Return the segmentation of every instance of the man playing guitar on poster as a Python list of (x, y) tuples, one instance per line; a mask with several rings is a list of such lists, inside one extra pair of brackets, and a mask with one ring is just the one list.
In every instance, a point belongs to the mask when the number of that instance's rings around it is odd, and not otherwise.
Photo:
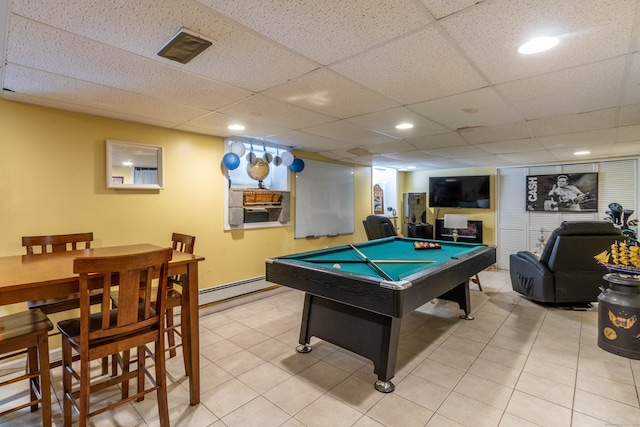
[(556, 182), (548, 194), (552, 198), (544, 202), (544, 209), (551, 211), (563, 210), (574, 211), (582, 211), (580, 204), (585, 202), (588, 197), (588, 193), (585, 194), (574, 185), (569, 185), (569, 179), (567, 175), (559, 175), (556, 180)]

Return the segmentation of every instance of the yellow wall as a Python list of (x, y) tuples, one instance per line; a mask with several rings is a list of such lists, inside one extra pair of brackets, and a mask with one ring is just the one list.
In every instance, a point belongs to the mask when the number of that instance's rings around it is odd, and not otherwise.
[[(207, 258), (200, 266), (200, 287), (204, 288), (264, 275), (264, 258), (367, 240), (361, 222), (371, 211), (371, 167), (355, 166), (355, 234), (309, 240), (294, 238), (293, 222), (289, 226), (263, 229), (223, 231), (223, 189), (226, 182), (221, 165), (223, 142), (221, 138), (0, 100), (0, 122), (3, 140), (0, 144), (0, 256), (22, 254), (21, 235), (55, 234), (94, 231), (95, 247), (145, 242), (160, 245), (169, 245), (172, 231), (196, 235), (196, 253)], [(156, 191), (106, 189), (105, 139), (163, 145), (165, 158), (165, 189)], [(324, 159), (308, 153), (295, 153), (302, 158)]]
[(495, 244), (495, 208), (496, 194), (495, 189), (496, 167), (478, 167), (476, 168), (454, 169), (426, 171), (407, 172), (401, 173), (403, 185), (402, 193), (415, 192), (423, 192), (428, 193), (428, 182), (430, 176), (485, 175), (491, 175), (491, 202), (490, 209), (436, 208), (427, 207), (427, 223), (435, 224), (436, 217), (442, 219), (445, 213), (452, 213), (467, 214), (469, 220), (479, 220), (483, 221), (483, 243), (493, 245)]

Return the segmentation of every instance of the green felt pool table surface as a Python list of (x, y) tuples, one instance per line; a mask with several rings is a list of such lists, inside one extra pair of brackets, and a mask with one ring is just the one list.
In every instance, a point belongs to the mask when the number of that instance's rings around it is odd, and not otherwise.
[[(440, 249), (415, 249), (414, 244), (418, 239), (389, 238), (370, 241), (353, 245), (365, 256), (376, 263), (393, 281), (400, 281), (428, 269), (441, 267), (443, 263), (460, 258), (464, 255), (485, 247), (485, 245), (439, 241)], [(348, 246), (327, 249), (288, 256), (283, 258), (297, 261), (343, 272), (366, 276), (382, 276), (379, 272), (367, 262), (363, 262), (362, 256), (355, 250)], [(379, 262), (388, 260), (403, 261), (419, 261), (421, 262), (393, 263)], [(347, 262), (339, 262), (343, 260)]]

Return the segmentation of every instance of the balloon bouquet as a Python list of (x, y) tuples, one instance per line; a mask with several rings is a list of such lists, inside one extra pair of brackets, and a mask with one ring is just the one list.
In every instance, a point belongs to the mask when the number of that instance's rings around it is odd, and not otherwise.
[(624, 209), (619, 203), (613, 202), (608, 205), (609, 210), (606, 211), (607, 216), (605, 220), (613, 223), (617, 227), (621, 229), (623, 234), (628, 237), (633, 241), (637, 242), (637, 231), (638, 219), (629, 220), (629, 218), (635, 211), (630, 209)]
[[(275, 157), (270, 153), (267, 152), (263, 145), (264, 154), (262, 159), (258, 159), (253, 150), (253, 145), (251, 146), (251, 150), (247, 155), (248, 167), (255, 165), (258, 161), (262, 161), (267, 165), (273, 162), (275, 166), (284, 165), (288, 167), (294, 172), (301, 172), (304, 168), (304, 160), (297, 158), (295, 158), (293, 154), (287, 151), (280, 154), (278, 149), (277, 155)], [(236, 141), (231, 144), (231, 151), (227, 153), (223, 156), (222, 162), (225, 167), (230, 170), (234, 170), (238, 168), (240, 164), (240, 157), (245, 154), (246, 149), (244, 143), (240, 141)]]

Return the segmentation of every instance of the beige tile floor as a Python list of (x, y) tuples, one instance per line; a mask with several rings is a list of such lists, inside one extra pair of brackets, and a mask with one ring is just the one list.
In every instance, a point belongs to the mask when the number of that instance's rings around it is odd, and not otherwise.
[[(285, 288), (256, 301), (200, 316), (202, 403), (190, 407), (181, 357), (170, 359), (170, 418), (173, 426), (309, 426), (354, 426), (358, 427), (389, 426), (468, 426), (554, 426), (640, 426), (640, 362), (610, 354), (597, 347), (597, 306), (587, 312), (546, 308), (529, 302), (512, 291), (507, 271), (481, 272), (482, 293), (472, 284), (472, 307), (475, 321), (460, 320), (457, 305), (435, 300), (403, 319), (395, 393), (381, 394), (372, 387), (375, 379), (370, 361), (320, 340), (313, 340), (314, 350), (308, 354), (296, 354), (303, 293)], [(155, 399), (147, 398), (144, 402), (131, 404), (95, 419), (94, 426), (158, 426)], [(25, 412), (0, 418), (0, 426), (39, 426), (39, 411), (33, 414)], [(60, 372), (54, 372), (54, 425), (61, 426), (60, 391)], [(25, 393), (23, 388), (0, 392), (0, 410), (12, 398)]]

